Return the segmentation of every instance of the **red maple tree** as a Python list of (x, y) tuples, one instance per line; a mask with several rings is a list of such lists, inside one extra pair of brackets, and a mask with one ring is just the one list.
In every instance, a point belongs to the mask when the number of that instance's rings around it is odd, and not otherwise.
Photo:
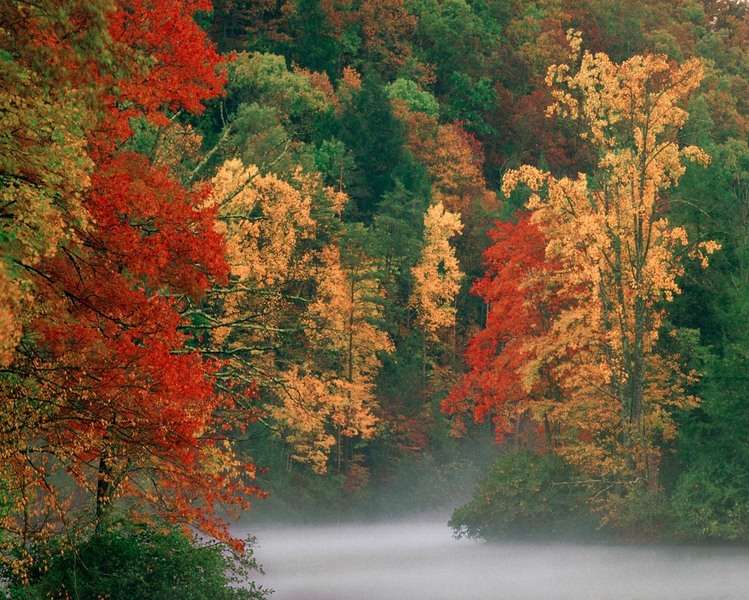
[(470, 411), (475, 421), (481, 422), (491, 417), (498, 441), (515, 431), (519, 421), (528, 410), (532, 401), (542, 390), (538, 389), (526, 390), (522, 382), (519, 370), (531, 358), (525, 341), (547, 326), (550, 315), (559, 308), (538, 300), (542, 277), (533, 277), (533, 283), (528, 283), (530, 273), (541, 274), (551, 268), (545, 259), (546, 240), (540, 230), (523, 213), (516, 222), (497, 222), (489, 234), (492, 242), (483, 254), (485, 269), (485, 275), (474, 283), (471, 292), (483, 299), (487, 307), (486, 325), (470, 339), (465, 354), (468, 370), (441, 404), (445, 413), (458, 416)]
[[(99, 121), (89, 132), (89, 152), (95, 166), (84, 202), (86, 220), (67, 223), (74, 233), (53, 257), (32, 268), (37, 280), (37, 313), (29, 328), (33, 344), (24, 344), (22, 357), (14, 367), (26, 383), (4, 400), (14, 402), (16, 448), (6, 452), (20, 502), (39, 510), (14, 524), (24, 540), (72, 520), (73, 506), (93, 497), (96, 519), (100, 523), (116, 500), (127, 498), (130, 509), (158, 513), (175, 522), (185, 522), (221, 539), (231, 541), (224, 522), (215, 515), (218, 503), (246, 507), (251, 496), (262, 494), (253, 484), (254, 466), (241, 462), (234, 450), (231, 430), (244, 427), (254, 416), (241, 399), (251, 399), (255, 391), (225, 382), (218, 394), (215, 376), (221, 365), (192, 350), (183, 331), (182, 299), (198, 299), (213, 282), (225, 282), (228, 274), (222, 237), (214, 230), (215, 209), (205, 207), (206, 186), (186, 189), (168, 170), (127, 147), (133, 119), (142, 118), (161, 128), (180, 111), (201, 113), (204, 101), (221, 93), (225, 78), (218, 54), (193, 18), (196, 12), (212, 8), (208, 0), (119, 0), (106, 15), (106, 51), (115, 63), (111, 68), (91, 57), (79, 65), (97, 102)], [(33, 389), (33, 400), (22, 409), (16, 404)], [(64, 473), (79, 493), (59, 484)]]

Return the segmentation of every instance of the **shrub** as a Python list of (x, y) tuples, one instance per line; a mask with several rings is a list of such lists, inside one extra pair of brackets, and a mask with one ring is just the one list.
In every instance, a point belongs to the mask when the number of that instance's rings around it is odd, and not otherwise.
[(620, 540), (632, 542), (650, 542), (669, 538), (673, 530), (673, 516), (668, 497), (660, 490), (651, 490), (642, 484), (638, 485), (634, 484), (607, 494), (603, 499), (602, 504), (597, 507), (604, 516), (604, 522), (608, 530)]
[(749, 495), (746, 477), (741, 476), (742, 470), (725, 463), (710, 465), (696, 465), (681, 475), (677, 482), (671, 501), (675, 518), (675, 531), (678, 537), (699, 540), (720, 540), (743, 541), (749, 540)]
[(539, 455), (525, 451), (504, 454), (492, 466), (487, 477), (480, 481), (470, 502), (455, 510), (449, 523), (457, 536), (491, 539), (506, 537), (552, 537), (562, 534), (589, 532), (593, 529), (593, 519), (585, 506), (583, 490), (576, 483), (571, 467), (554, 454)]
[(73, 548), (64, 548), (58, 540), (34, 550), (34, 565), (27, 584), (11, 579), (8, 591), (9, 597), (16, 600), (68, 599), (73, 600), (174, 600), (260, 600), (266, 598), (270, 592), (255, 585), (249, 578), (253, 571), (260, 570), (252, 554), (250, 539), (244, 555), (240, 556), (215, 543), (197, 543), (175, 529), (162, 529), (129, 523), (120, 522), (82, 542)]

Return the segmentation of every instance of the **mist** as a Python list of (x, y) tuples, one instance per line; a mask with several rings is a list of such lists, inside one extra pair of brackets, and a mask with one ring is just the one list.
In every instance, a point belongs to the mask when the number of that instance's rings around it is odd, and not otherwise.
[(454, 538), (446, 525), (447, 515), (430, 515), (426, 517), (383, 523), (348, 523), (307, 526), (263, 525), (250, 531), (257, 537), (256, 555), (266, 571), (257, 582), (275, 590), (273, 600), (440, 600), (589, 600), (745, 600), (749, 595), (749, 551), (735, 547), (661, 546), (631, 546), (561, 543), (486, 543)]

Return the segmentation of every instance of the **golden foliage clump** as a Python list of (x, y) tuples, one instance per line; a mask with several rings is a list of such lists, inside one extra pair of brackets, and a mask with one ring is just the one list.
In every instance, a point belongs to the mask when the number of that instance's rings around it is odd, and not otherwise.
[(309, 464), (316, 473), (322, 474), (326, 472), (328, 460), (331, 449), (336, 443), (336, 437), (327, 429), (332, 407), (338, 397), (326, 382), (320, 377), (305, 372), (298, 366), (294, 365), (285, 372), (282, 385), (278, 393), (280, 402), (271, 408), (270, 415), (284, 426), (286, 439), (293, 450), (291, 458), (296, 461)]
[(372, 264), (365, 258), (349, 261), (343, 260), (340, 249), (334, 246), (327, 246), (321, 252), (321, 265), (317, 271), (317, 290), (315, 299), (308, 310), (308, 329), (312, 343), (323, 344), (332, 348), (344, 356), (344, 375), (350, 381), (371, 380), (382, 365), (377, 353), (392, 351), (392, 343), (386, 333), (375, 324), (383, 316), (382, 303), (382, 293), (373, 275)]
[(229, 159), (222, 166), (213, 180), (211, 204), (218, 206), (217, 230), (225, 236), (227, 259), (233, 276), (241, 280), (251, 280), (259, 285), (266, 287), (296, 275), (293, 270), (303, 268), (304, 264), (293, 264), (293, 259), (298, 240), (311, 237), (315, 230), (315, 223), (311, 216), (312, 201), (309, 195), (271, 174), (262, 176), (254, 165), (245, 167), (239, 159)]
[(306, 375), (300, 378), (296, 370), (286, 376), (286, 395), (282, 407), (275, 412), (275, 416), (291, 427), (304, 442), (297, 445), (296, 460), (311, 463), (318, 472), (326, 471), (329, 451), (333, 445), (338, 444), (339, 460), (343, 438), (372, 438), (377, 423), (374, 381), (381, 366), (380, 353), (392, 351), (393, 346), (388, 334), (377, 327), (376, 321), (382, 317), (381, 293), (372, 275), (371, 265), (365, 260), (342, 261), (339, 247), (327, 246), (321, 251), (320, 264), (316, 273), (317, 288), (315, 297), (308, 309), (305, 329), (311, 354), (304, 368)]
[[(293, 330), (294, 316), (300, 314), (298, 287), (313, 278), (313, 252), (304, 245), (315, 235), (317, 225), (312, 215), (315, 193), (320, 192), (335, 210), (347, 200), (322, 188), (317, 178), (297, 172), (293, 182), (285, 181), (272, 174), (261, 174), (255, 165), (245, 166), (240, 159), (230, 159), (224, 162), (213, 179), (208, 204), (216, 209), (216, 229), (224, 236), (226, 257), (230, 272), (229, 285), (212, 289), (208, 310), (199, 311), (199, 317), (208, 322), (204, 327), (211, 331), (212, 353), (226, 357), (224, 371), (229, 379), (260, 387), (264, 395), (271, 393), (280, 397), (280, 407), (266, 406), (266, 412), (293, 425), (289, 438), (292, 446), (309, 444), (310, 432), (317, 431), (313, 423), (320, 418), (315, 407), (310, 414), (302, 412), (307, 404), (297, 405), (297, 390), (314, 391), (307, 378), (294, 367), (280, 366), (272, 349), (281, 345), (281, 337)], [(304, 451), (316, 461), (318, 456), (311, 448)], [(325, 452), (326, 447), (324, 438), (316, 443)]]
[(439, 332), (454, 325), (456, 316), (455, 299), (459, 291), (463, 275), (454, 249), (450, 243), (451, 239), (462, 232), (463, 227), (459, 215), (445, 209), (442, 203), (438, 202), (429, 207), (424, 217), (425, 241), (420, 260), (412, 270), (414, 281), (414, 288), (410, 304), (416, 308), (419, 323), (429, 337), (436, 338)]
[[(316, 472), (325, 472), (332, 447), (341, 445), (343, 438), (372, 437), (376, 427), (374, 380), (381, 365), (378, 353), (392, 350), (392, 341), (375, 323), (382, 316), (381, 295), (370, 258), (350, 251), (343, 260), (336, 242), (320, 247), (315, 238), (320, 228), (312, 213), (323, 208), (339, 218), (349, 198), (345, 193), (323, 185), (319, 176), (298, 171), (289, 182), (270, 174), (263, 176), (255, 166), (244, 166), (239, 159), (226, 160), (213, 180), (209, 204), (217, 209), (217, 229), (224, 235), (231, 282), (226, 288), (213, 290), (217, 310), (208, 317), (217, 354), (229, 355), (235, 377), (256, 380), (269, 400), (264, 407), (281, 429), (292, 450), (293, 460), (310, 464)], [(304, 336), (305, 343), (280, 359), (274, 349), (289, 340), (289, 336)]]
[(21, 321), (18, 317), (22, 294), (19, 285), (8, 276), (4, 267), (0, 263), (0, 333), (0, 367), (12, 363), (15, 348), (20, 340), (22, 331)]

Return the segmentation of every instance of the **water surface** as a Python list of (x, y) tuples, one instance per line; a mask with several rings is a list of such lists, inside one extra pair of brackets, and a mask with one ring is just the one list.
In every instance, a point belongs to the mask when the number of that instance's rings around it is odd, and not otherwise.
[(276, 590), (272, 600), (693, 600), (749, 600), (749, 553), (743, 549), (724, 547), (646, 547), (527, 543), (488, 544), (453, 538), (443, 519), (432, 518), (378, 524), (350, 524), (315, 526), (263, 526), (253, 530), (259, 540), (256, 553), (266, 572), (259, 582)]

